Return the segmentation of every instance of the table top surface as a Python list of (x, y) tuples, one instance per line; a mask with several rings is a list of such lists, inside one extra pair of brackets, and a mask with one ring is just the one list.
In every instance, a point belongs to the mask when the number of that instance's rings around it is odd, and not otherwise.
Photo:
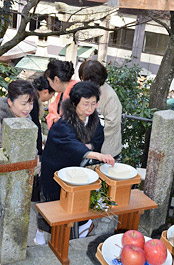
[(128, 206), (116, 206), (112, 208), (112, 213), (111, 212), (105, 212), (89, 210), (88, 212), (84, 213), (70, 214), (65, 211), (60, 205), (60, 201), (56, 201), (40, 203), (36, 204), (36, 207), (39, 212), (49, 224), (51, 226), (59, 225), (68, 223), (81, 221), (84, 220), (100, 218), (109, 215), (113, 215), (111, 214), (113, 213), (117, 215), (126, 213), (130, 213), (142, 210), (146, 210), (154, 208), (157, 208), (158, 205), (147, 196), (141, 191), (137, 189), (132, 189), (131, 192), (130, 202)]

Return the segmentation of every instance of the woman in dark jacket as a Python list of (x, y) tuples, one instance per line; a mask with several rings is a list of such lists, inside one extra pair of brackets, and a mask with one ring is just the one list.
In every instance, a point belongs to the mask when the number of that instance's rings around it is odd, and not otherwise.
[(100, 124), (96, 108), (100, 93), (97, 85), (90, 81), (85, 81), (75, 84), (70, 93), (70, 98), (64, 101), (62, 105), (62, 118), (52, 126), (49, 132), (45, 148), (43, 153), (40, 179), (41, 189), (46, 200), (47, 201), (58, 200), (60, 197), (60, 186), (53, 180), (54, 172), (68, 166), (83, 166), (87, 163), (89, 159), (96, 159), (114, 165), (115, 162), (112, 156), (99, 153), (104, 140), (103, 128)]
[(33, 122), (37, 125), (38, 129), (38, 133), (37, 144), (38, 155), (41, 156), (42, 154), (42, 136), (40, 119), (41, 115), (42, 102), (48, 101), (49, 100), (54, 96), (55, 92), (50, 86), (48, 81), (44, 76), (40, 76), (40, 77), (34, 80), (33, 82), (33, 86), (37, 89), (39, 97), (35, 99), (33, 104), (33, 108), (30, 114)]
[[(43, 152), (42, 160), (40, 181), (41, 191), (45, 201), (59, 200), (60, 196), (60, 186), (53, 179), (55, 171), (71, 166), (85, 166), (89, 159), (95, 159), (114, 165), (115, 161), (111, 155), (106, 155), (99, 153), (104, 140), (103, 128), (100, 124), (96, 108), (100, 93), (97, 85), (90, 81), (83, 81), (85, 82), (80, 82), (74, 85), (70, 93), (70, 98), (66, 99), (62, 104), (62, 117), (51, 128), (49, 132), (45, 148)], [(36, 235), (35, 242), (42, 245), (46, 243), (44, 236), (43, 230), (47, 229), (42, 219), (43, 218), (38, 218), (38, 228)]]

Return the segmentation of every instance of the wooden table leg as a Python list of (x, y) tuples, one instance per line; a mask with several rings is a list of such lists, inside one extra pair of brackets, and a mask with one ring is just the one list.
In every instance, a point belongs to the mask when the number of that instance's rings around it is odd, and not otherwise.
[(143, 212), (142, 211), (138, 211), (138, 212), (129, 213), (127, 214), (123, 214), (119, 215), (119, 217), (118, 221), (119, 221), (116, 231), (119, 230), (138, 230), (139, 223), (140, 217), (140, 216)]
[(51, 232), (51, 239), (48, 243), (49, 246), (57, 257), (61, 263), (61, 264), (65, 265), (69, 265), (68, 253), (70, 234), (71, 226), (73, 226), (73, 224), (63, 224), (65, 225), (60, 225), (52, 227)]

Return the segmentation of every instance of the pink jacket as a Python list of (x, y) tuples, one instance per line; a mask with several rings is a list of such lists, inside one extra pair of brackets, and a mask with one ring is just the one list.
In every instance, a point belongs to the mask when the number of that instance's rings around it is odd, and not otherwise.
[[(48, 128), (49, 129), (50, 129), (54, 121), (54, 120), (57, 116), (58, 115), (57, 111), (57, 107), (60, 99), (61, 93), (58, 93), (55, 99), (48, 107), (49, 112), (47, 116), (46, 117)], [(61, 100), (64, 100), (68, 98), (72, 87), (73, 87), (75, 83), (79, 82), (80, 81), (71, 80), (68, 85), (63, 95), (63, 99)], [(61, 109), (59, 114), (61, 115)]]

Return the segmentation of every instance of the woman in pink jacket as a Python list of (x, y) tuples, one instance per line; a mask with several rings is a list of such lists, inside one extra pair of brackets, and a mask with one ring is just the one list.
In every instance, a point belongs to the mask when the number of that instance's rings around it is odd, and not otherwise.
[(52, 125), (52, 124), (58, 121), (61, 116), (61, 110), (60, 106), (62, 101), (69, 97), (69, 94), (73, 85), (78, 81), (71, 80), (72, 76), (74, 73), (73, 63), (68, 61), (64, 61), (53, 59), (48, 63), (47, 70), (46, 70), (44, 75), (47, 79), (48, 80), (51, 87), (58, 93), (54, 101), (48, 106), (49, 113), (46, 118), (49, 130)]

